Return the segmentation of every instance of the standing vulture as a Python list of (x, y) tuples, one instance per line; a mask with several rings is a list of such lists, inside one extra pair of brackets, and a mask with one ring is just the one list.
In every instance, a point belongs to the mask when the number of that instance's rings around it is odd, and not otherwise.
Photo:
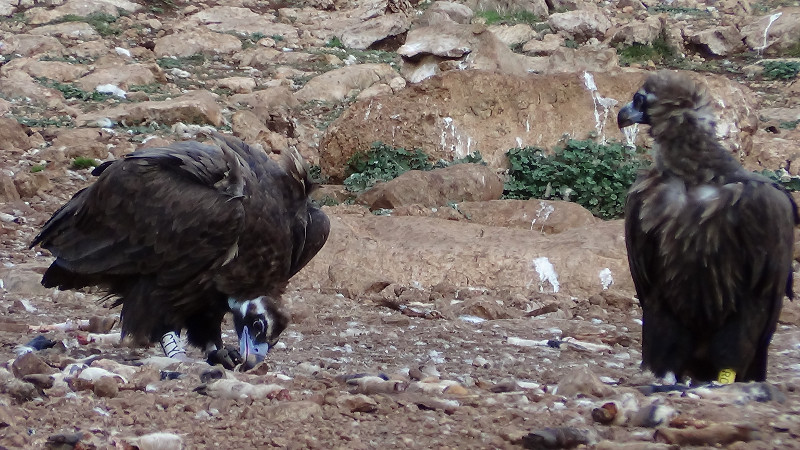
[(639, 177), (628, 193), (625, 212), (625, 234), (630, 268), (643, 314), (643, 366), (661, 378), (671, 371), (679, 380), (688, 377), (697, 382), (764, 381), (766, 376), (768, 347), (775, 330), (784, 295), (792, 296), (793, 230), (798, 221), (797, 206), (787, 192), (767, 178), (744, 169), (717, 140), (710, 96), (705, 87), (680, 74), (662, 71), (649, 77), (630, 102), (620, 110), (617, 121), (620, 128), (636, 123), (648, 124), (654, 142), (654, 167)]
[(167, 147), (141, 149), (121, 159), (101, 164), (92, 173), (99, 177), (95, 183), (77, 193), (48, 220), (32, 243), (50, 251), (56, 258), (42, 278), (43, 286), (69, 290), (97, 285), (116, 299), (115, 306), (122, 304), (121, 319), (123, 336), (130, 336), (138, 343), (161, 341), (167, 356), (182, 356), (174, 341), (177, 333), (186, 328), (188, 342), (209, 352), (209, 362), (219, 362), (230, 368), (240, 359), (229, 355), (222, 345), (221, 322), (228, 311), (232, 312), (243, 361), (250, 365), (262, 360), (289, 322), (279, 303), (289, 279), (306, 265), (325, 243), (330, 230), (327, 216), (312, 204), (307, 196), (315, 186), (310, 180), (305, 163), (296, 151), (283, 153), (280, 163), (237, 139), (214, 133), (212, 145), (191, 141), (175, 143)]

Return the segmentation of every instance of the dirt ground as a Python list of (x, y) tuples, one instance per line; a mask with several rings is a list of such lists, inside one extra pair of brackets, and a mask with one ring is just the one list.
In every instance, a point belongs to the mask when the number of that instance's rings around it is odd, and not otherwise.
[[(780, 326), (772, 345), (769, 369), (773, 400), (758, 402), (737, 390), (687, 394), (661, 393), (646, 397), (631, 388), (656, 381), (640, 370), (640, 333), (638, 305), (620, 307), (598, 298), (573, 300), (574, 318), (562, 319), (546, 314), (536, 317), (482, 321), (469, 315), (448, 320), (435, 313), (434, 306), (471, 300), (469, 292), (456, 292), (446, 301), (410, 303), (402, 312), (388, 307), (378, 297), (350, 299), (335, 293), (296, 291), (287, 295), (295, 320), (264, 364), (247, 373), (225, 372), (224, 376), (259, 386), (278, 384), (282, 390), (240, 399), (226, 398), (213, 379), (224, 373), (202, 363), (181, 363), (163, 367), (159, 348), (133, 349), (113, 341), (83, 344), (87, 331), (53, 331), (40, 334), (64, 344), (34, 354), (55, 368), (53, 376), (61, 380), (70, 362), (82, 362), (128, 375), (115, 392), (80, 382), (58, 383), (24, 400), (6, 384), (0, 399), (0, 445), (6, 448), (42, 448), (53, 435), (82, 433), (78, 448), (131, 448), (135, 437), (163, 431), (181, 436), (185, 448), (518, 448), (524, 435), (550, 427), (575, 427), (580, 439), (537, 448), (567, 448), (584, 440), (594, 448), (621, 448), (623, 442), (654, 442), (654, 426), (606, 425), (593, 421), (591, 410), (611, 400), (639, 409), (652, 403), (668, 413), (674, 427), (700, 428), (732, 423), (747, 429), (736, 438), (755, 441), (734, 443), (735, 448), (800, 448), (797, 438), (800, 433), (800, 331), (796, 324)], [(4, 331), (21, 324), (44, 325), (96, 316), (111, 317), (117, 312), (103, 307), (92, 294), (27, 295), (4, 292), (0, 307)], [(34, 332), (5, 331), (0, 332), (0, 355), (10, 364), (16, 358), (15, 349), (38, 335)], [(504, 308), (521, 308), (504, 300), (502, 292), (480, 297), (504, 302)], [(227, 340), (234, 345), (235, 334), (228, 322)], [(391, 382), (360, 376), (383, 376), (403, 382)], [(191, 349), (190, 356), (200, 359), (201, 353)], [(34, 262), (43, 264), (48, 260), (40, 255)], [(598, 378), (586, 382), (588, 372)], [(604, 320), (589, 318), (605, 313)], [(419, 299), (434, 294), (417, 293)], [(107, 361), (123, 364), (127, 371)]]

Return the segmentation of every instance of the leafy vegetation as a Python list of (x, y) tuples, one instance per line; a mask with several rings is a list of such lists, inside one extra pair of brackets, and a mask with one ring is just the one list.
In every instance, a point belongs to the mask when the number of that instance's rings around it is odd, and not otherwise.
[(792, 176), (782, 169), (777, 171), (764, 170), (758, 173), (774, 181), (782, 186), (789, 191), (800, 191), (800, 176)]
[(196, 66), (204, 64), (206, 61), (205, 55), (201, 54), (195, 54), (188, 57), (173, 58), (171, 57), (166, 57), (157, 59), (157, 63), (161, 68), (166, 70), (174, 68), (182, 69), (186, 66)]
[(59, 23), (68, 22), (85, 22), (92, 26), (101, 36), (105, 37), (113, 35), (117, 35), (121, 33), (121, 29), (113, 25), (116, 21), (117, 17), (110, 14), (95, 12), (86, 17), (82, 16), (69, 14), (62, 17), (58, 20)]
[(72, 161), (71, 168), (74, 170), (80, 170), (85, 169), (99, 165), (98, 161), (93, 158), (83, 157), (77, 157)]
[(648, 8), (648, 12), (652, 14), (665, 13), (673, 15), (690, 15), (694, 16), (703, 15), (709, 15), (708, 11), (695, 8), (679, 6), (674, 6), (664, 3), (662, 3), (655, 6)]
[(333, 36), (326, 42), (325, 47), (332, 48), (337, 48), (344, 49), (345, 47), (339, 37)]
[(31, 167), (30, 171), (31, 173), (35, 173), (43, 171), (45, 169), (45, 165), (41, 164), (37, 165), (35, 165)]
[(617, 50), (621, 65), (628, 66), (632, 64), (640, 64), (651, 60), (655, 63), (667, 64), (676, 58), (677, 54), (675, 50), (668, 42), (665, 35), (662, 34), (649, 45), (635, 43), (629, 46), (619, 46)]
[(595, 215), (605, 219), (619, 218), (623, 213), (626, 192), (635, 179), (639, 169), (649, 165), (649, 161), (638, 152), (616, 142), (602, 145), (589, 140), (569, 140), (563, 148), (557, 148), (553, 154), (548, 154), (541, 148), (531, 147), (510, 149), (507, 154), (510, 162), (509, 180), (505, 183), (504, 198), (521, 199), (535, 198), (546, 199), (555, 199), (573, 201), (585, 207)]
[(157, 14), (161, 14), (165, 12), (172, 12), (177, 10), (177, 6), (174, 0), (149, 0), (145, 2), (150, 12)]
[(799, 123), (800, 125), (800, 120), (796, 120), (792, 121), (784, 121), (780, 122), (779, 127), (779, 128), (784, 129), (790, 130), (798, 128), (797, 127)]
[(771, 61), (764, 61), (762, 65), (764, 69), (763, 74), (764, 78), (772, 80), (790, 80), (796, 78), (800, 72), (800, 62), (792, 61), (783, 61), (773, 60)]
[(522, 24), (531, 24), (531, 25), (542, 22), (542, 19), (534, 13), (524, 10), (520, 10), (507, 12), (503, 12), (494, 9), (490, 10), (481, 10), (476, 12), (475, 16), (484, 19), (486, 25), (503, 24), (509, 25)]
[(479, 152), (474, 152), (464, 157), (449, 162), (442, 160), (435, 163), (430, 163), (430, 158), (426, 153), (419, 149), (408, 150), (400, 147), (395, 147), (379, 142), (374, 142), (368, 151), (355, 153), (348, 161), (346, 167), (347, 178), (343, 182), (344, 186), (351, 192), (360, 192), (370, 188), (380, 181), (388, 181), (395, 178), (408, 170), (421, 170), (426, 171), (450, 166), (463, 163), (481, 163), (485, 164)]
[(64, 127), (70, 127), (74, 125), (73, 118), (67, 115), (56, 116), (45, 118), (36, 118), (15, 116), (15, 119), (22, 125), (33, 128)]
[(66, 99), (77, 99), (85, 101), (101, 101), (113, 96), (110, 94), (102, 93), (95, 91), (88, 92), (81, 89), (73, 84), (67, 83), (62, 83), (58, 81), (46, 78), (40, 77), (35, 80), (47, 87), (55, 89), (62, 93)]

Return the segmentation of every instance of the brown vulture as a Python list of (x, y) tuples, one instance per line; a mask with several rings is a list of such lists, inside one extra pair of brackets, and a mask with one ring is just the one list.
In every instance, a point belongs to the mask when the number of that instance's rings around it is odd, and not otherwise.
[(712, 101), (704, 86), (681, 74), (662, 70), (650, 77), (618, 115), (619, 128), (637, 123), (649, 125), (654, 144), (654, 166), (640, 175), (628, 193), (625, 211), (625, 234), (630, 269), (642, 311), (642, 364), (660, 378), (671, 372), (680, 380), (688, 376), (694, 382), (764, 381), (766, 376), (768, 349), (785, 295), (792, 297), (793, 227), (799, 222), (796, 203), (785, 190), (765, 177), (745, 169), (716, 139)]
[[(288, 317), (281, 307), (281, 296), (290, 278), (306, 265), (325, 244), (330, 230), (327, 216), (310, 202), (308, 195), (315, 185), (310, 180), (305, 163), (296, 151), (284, 152), (279, 161), (233, 137), (214, 133), (212, 145), (187, 140), (161, 148), (141, 149), (121, 159), (104, 163), (93, 170), (97, 182), (78, 192), (47, 221), (30, 246), (40, 245), (56, 257), (42, 278), (43, 286), (69, 290), (98, 285), (121, 306), (122, 334), (140, 343), (161, 341), (167, 356), (182, 356), (174, 338), (185, 328), (188, 342), (209, 352), (209, 362), (219, 362), (229, 367), (241, 360), (251, 365), (262, 359), (288, 324)], [(221, 324), (227, 311), (232, 312), (240, 344), (240, 355), (228, 354), (222, 343)]]

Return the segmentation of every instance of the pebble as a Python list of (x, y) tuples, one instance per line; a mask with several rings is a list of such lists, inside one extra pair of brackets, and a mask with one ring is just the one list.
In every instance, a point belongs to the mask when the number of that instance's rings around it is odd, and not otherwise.
[(119, 392), (119, 386), (116, 378), (107, 376), (104, 376), (95, 381), (93, 385), (93, 391), (96, 396), (106, 398), (112, 398), (117, 396)]

